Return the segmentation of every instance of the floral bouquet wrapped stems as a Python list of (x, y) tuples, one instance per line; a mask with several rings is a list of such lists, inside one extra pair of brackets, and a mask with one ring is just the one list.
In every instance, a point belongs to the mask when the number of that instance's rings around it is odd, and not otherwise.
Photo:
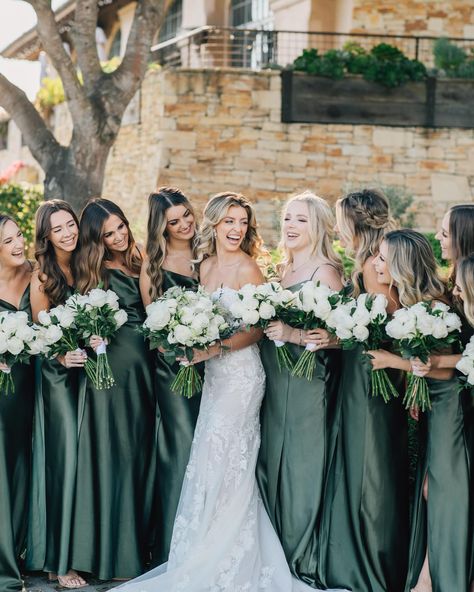
[[(78, 327), (76, 321), (77, 309), (75, 305), (75, 297), (71, 296), (65, 304), (53, 308), (48, 311), (44, 310), (39, 312), (38, 319), (38, 324), (45, 347), (41, 353), (46, 357), (50, 359), (65, 355), (69, 352), (78, 350), (83, 351), (80, 342), (80, 336)], [(89, 379), (95, 380), (96, 364), (92, 359), (88, 358), (85, 363), (84, 368)]]
[(462, 354), (461, 360), (456, 364), (456, 368), (460, 371), (463, 376), (459, 377), (460, 383), (460, 389), (471, 389), (474, 385), (474, 335), (468, 343), (465, 348)]
[[(242, 287), (237, 293), (237, 297), (235, 303), (231, 306), (230, 311), (234, 318), (238, 320), (247, 327), (259, 327), (263, 329), (267, 328), (270, 321), (279, 319), (282, 311), (288, 308), (294, 303), (296, 296), (292, 291), (283, 289), (279, 283), (273, 282), (270, 282), (257, 286), (249, 284)], [(274, 341), (278, 366), (280, 370), (284, 367), (291, 371), (293, 367), (294, 361), (288, 348), (284, 341)]]
[(11, 369), (14, 364), (19, 362), (27, 363), (32, 354), (36, 353), (37, 344), (35, 343), (38, 338), (38, 330), (29, 322), (27, 313), (22, 311), (16, 312), (4, 312), (0, 313), (0, 362), (8, 366), (0, 371), (0, 393), (7, 395), (13, 394), (15, 390)]
[(125, 324), (128, 318), (126, 311), (120, 309), (118, 296), (114, 291), (97, 288), (92, 290), (86, 295), (73, 295), (66, 301), (66, 305), (76, 311), (76, 325), (80, 337), (87, 342), (94, 335), (100, 336), (104, 342), (96, 349), (96, 359), (94, 372), (88, 374), (95, 388), (99, 390), (104, 390), (113, 387), (115, 382), (107, 355), (107, 344), (115, 335), (121, 326)]
[[(326, 320), (341, 300), (343, 298), (339, 292), (335, 291), (324, 285), (320, 285), (319, 282), (309, 281), (303, 284), (300, 290), (296, 293), (296, 297), (293, 305), (281, 311), (280, 315), (281, 319), (291, 326), (306, 330), (322, 328), (327, 330)], [(312, 380), (316, 363), (316, 349), (312, 344), (308, 344), (294, 366), (292, 372), (293, 376), (301, 377), (305, 377), (308, 381)]]
[[(351, 299), (346, 302), (341, 302), (337, 308), (331, 312), (326, 322), (329, 331), (338, 337), (343, 349), (352, 349), (358, 344), (363, 344), (367, 350), (374, 350), (379, 349), (387, 338), (385, 328), (387, 321), (387, 299), (383, 294), (373, 295), (363, 293), (356, 299)], [(391, 399), (398, 396), (398, 392), (390, 380), (385, 370), (372, 370), (371, 377), (371, 393), (373, 397), (381, 396), (386, 403)]]
[(182, 362), (176, 377), (171, 386), (172, 390), (178, 394), (190, 398), (202, 389), (202, 380), (195, 366), (192, 364), (194, 349), (205, 350), (219, 341), (230, 336), (234, 330), (231, 325), (225, 318), (225, 313), (201, 287), (196, 292), (176, 286), (169, 289), (159, 299), (146, 307), (147, 318), (142, 327), (141, 331), (150, 342), (150, 348), (163, 348), (165, 359), (171, 364), (179, 358), (186, 358), (187, 362)]
[[(400, 309), (395, 312), (391, 321), (387, 322), (386, 329), (387, 334), (394, 339), (397, 347), (404, 358), (408, 359), (418, 357), (423, 363), (427, 362), (431, 352), (443, 349), (459, 341), (459, 334), (461, 327), (461, 319), (451, 311), (445, 303), (437, 302), (433, 305), (427, 302), (422, 302), (407, 308)], [(431, 409), (431, 404), (428, 383), (424, 377), (409, 373), (407, 389), (404, 399), (404, 403), (407, 409), (416, 406), (423, 411)]]

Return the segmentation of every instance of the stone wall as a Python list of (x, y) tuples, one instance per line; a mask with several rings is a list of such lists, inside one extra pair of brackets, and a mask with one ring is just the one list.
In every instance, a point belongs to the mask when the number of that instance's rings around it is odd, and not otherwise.
[(211, 194), (225, 190), (240, 191), (255, 201), (264, 236), (274, 243), (281, 202), (292, 192), (309, 189), (333, 201), (349, 186), (370, 185), (376, 183), (406, 187), (417, 199), (419, 228), (434, 229), (449, 204), (474, 200), (474, 130), (405, 128), (341, 125), (283, 124), (280, 120), (280, 73), (229, 70), (149, 72), (143, 86), (139, 124), (123, 126), (107, 165), (104, 195), (121, 203), (140, 232), (145, 228), (147, 194), (158, 186), (172, 184), (181, 187), (200, 208)]
[(375, 2), (371, 0), (353, 0), (353, 18), (352, 27), (353, 31), (364, 31), (372, 33), (391, 34), (426, 35), (459, 37), (474, 38), (474, 3), (470, 0), (379, 0)]

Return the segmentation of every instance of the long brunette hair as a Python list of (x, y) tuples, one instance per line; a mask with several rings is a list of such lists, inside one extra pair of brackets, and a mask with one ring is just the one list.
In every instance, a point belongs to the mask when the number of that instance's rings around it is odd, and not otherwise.
[(127, 226), (129, 243), (124, 255), (126, 267), (134, 274), (140, 274), (142, 258), (134, 239), (128, 221), (120, 207), (112, 201), (102, 198), (94, 198), (86, 205), (81, 213), (79, 243), (74, 263), (76, 286), (80, 293), (85, 293), (102, 283), (106, 289), (109, 283), (108, 272), (105, 262), (112, 259), (111, 253), (105, 245), (103, 238), (103, 230), (106, 220), (112, 215), (116, 215)]
[(35, 259), (37, 260), (39, 272), (38, 277), (42, 284), (43, 290), (48, 299), (50, 306), (54, 307), (65, 302), (69, 294), (69, 288), (66, 277), (60, 267), (58, 263), (54, 247), (49, 239), (51, 231), (51, 216), (55, 213), (62, 211), (69, 213), (79, 229), (79, 221), (73, 209), (67, 202), (57, 199), (53, 199), (43, 202), (39, 207), (35, 216)]
[[(188, 209), (195, 219), (195, 213), (191, 204), (185, 195), (178, 188), (170, 187), (161, 187), (154, 193), (150, 194), (148, 199), (149, 211), (147, 227), (148, 232), (147, 236), (146, 251), (148, 259), (147, 272), (150, 279), (150, 288), (149, 293), (152, 300), (154, 300), (162, 294), (163, 275), (162, 266), (167, 254), (167, 218), (166, 213), (168, 209), (174, 206), (182, 205)], [(193, 249), (192, 258), (195, 259), (196, 255), (195, 248), (193, 239), (192, 243)], [(197, 230), (197, 225), (195, 220), (195, 227)]]

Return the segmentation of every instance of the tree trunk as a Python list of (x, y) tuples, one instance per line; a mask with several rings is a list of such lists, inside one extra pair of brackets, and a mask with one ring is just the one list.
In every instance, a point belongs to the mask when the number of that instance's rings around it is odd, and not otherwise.
[(89, 199), (101, 195), (107, 158), (110, 151), (111, 145), (94, 142), (90, 142), (89, 145), (75, 148), (74, 141), (69, 148), (63, 148), (60, 158), (56, 159), (47, 170), (44, 183), (45, 199), (62, 199), (70, 203), (78, 215)]

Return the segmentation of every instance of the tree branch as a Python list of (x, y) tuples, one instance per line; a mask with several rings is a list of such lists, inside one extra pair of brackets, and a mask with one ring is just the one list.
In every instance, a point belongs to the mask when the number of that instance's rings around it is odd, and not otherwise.
[(84, 112), (90, 111), (91, 107), (87, 99), (83, 88), (78, 78), (75, 66), (65, 49), (59, 32), (54, 13), (51, 7), (51, 2), (47, 0), (26, 0), (34, 9), (37, 15), (37, 31), (44, 49), (48, 55), (54, 67), (57, 71), (63, 83), (65, 94), (73, 120), (78, 121), (84, 116)]
[(57, 141), (52, 133), (47, 127), (43, 119), (23, 91), (9, 81), (5, 76), (0, 73), (0, 103), (14, 120), (20, 129), (24, 139), (31, 151), (34, 157), (45, 171), (46, 171), (53, 161), (59, 158), (63, 148)]
[(145, 74), (151, 45), (155, 34), (163, 22), (166, 12), (173, 0), (138, 0), (134, 19), (127, 44), (126, 52), (119, 68), (111, 74), (111, 79), (126, 107), (140, 86)]
[(71, 32), (76, 50), (77, 62), (83, 76), (84, 87), (87, 95), (91, 94), (103, 75), (100, 63), (97, 50), (95, 34), (98, 17), (98, 5), (97, 0), (82, 0), (76, 3), (74, 24)]

